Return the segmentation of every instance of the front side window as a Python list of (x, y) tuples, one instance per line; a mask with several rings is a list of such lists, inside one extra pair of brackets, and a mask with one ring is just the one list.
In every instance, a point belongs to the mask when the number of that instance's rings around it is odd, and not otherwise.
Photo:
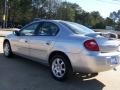
[(20, 36), (30, 36), (34, 35), (35, 31), (37, 28), (39, 24), (40, 23), (35, 23), (33, 24), (32, 24), (26, 27), (20, 31)]
[(59, 29), (58, 26), (53, 23), (49, 22), (43, 22), (41, 26), (40, 26), (38, 30), (37, 35), (44, 36), (55, 36), (57, 33)]

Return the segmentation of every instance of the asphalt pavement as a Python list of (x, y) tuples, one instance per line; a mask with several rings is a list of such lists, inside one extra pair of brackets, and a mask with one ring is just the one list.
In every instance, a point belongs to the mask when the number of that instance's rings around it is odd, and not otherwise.
[(63, 82), (61, 82), (54, 80), (51, 76), (50, 71), (49, 73), (49, 68), (39, 63), (26, 59), (16, 56), (12, 58), (8, 58), (4, 57), (2, 49), (2, 46), (3, 38), (0, 38), (0, 90), (120, 90), (120, 67), (117, 67), (117, 71), (110, 70), (110, 71), (99, 73), (99, 75), (95, 77), (84, 79), (82, 78), (78, 75), (71, 76), (70, 78)]

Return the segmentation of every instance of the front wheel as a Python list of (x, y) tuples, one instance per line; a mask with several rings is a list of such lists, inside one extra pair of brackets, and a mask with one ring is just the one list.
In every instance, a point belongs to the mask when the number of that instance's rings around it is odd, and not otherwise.
[(6, 41), (3, 46), (4, 55), (7, 57), (8, 57), (12, 56), (12, 52), (10, 44), (8, 41)]
[(67, 78), (72, 72), (70, 71), (72, 71), (70, 62), (69, 61), (67, 57), (62, 55), (56, 55), (52, 57), (50, 66), (52, 75), (54, 78), (60, 81), (61, 81)]

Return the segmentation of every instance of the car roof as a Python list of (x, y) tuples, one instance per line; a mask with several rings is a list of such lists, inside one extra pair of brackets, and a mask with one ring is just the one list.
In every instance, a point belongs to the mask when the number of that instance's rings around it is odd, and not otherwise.
[(35, 19), (37, 20), (33, 20), (32, 23), (37, 22), (45, 21), (46, 23), (46, 21), (51, 22), (61, 22), (65, 20), (53, 20), (41, 19)]

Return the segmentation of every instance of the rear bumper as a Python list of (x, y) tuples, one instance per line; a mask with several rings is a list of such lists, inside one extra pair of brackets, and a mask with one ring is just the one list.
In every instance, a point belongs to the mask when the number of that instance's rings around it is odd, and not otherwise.
[(113, 53), (101, 53), (91, 54), (85, 55), (81, 53), (75, 54), (71, 53), (67, 53), (68, 56), (71, 62), (74, 72), (78, 72), (89, 73), (93, 73), (105, 71), (112, 69), (116, 67), (120, 64), (120, 52), (115, 52)]

